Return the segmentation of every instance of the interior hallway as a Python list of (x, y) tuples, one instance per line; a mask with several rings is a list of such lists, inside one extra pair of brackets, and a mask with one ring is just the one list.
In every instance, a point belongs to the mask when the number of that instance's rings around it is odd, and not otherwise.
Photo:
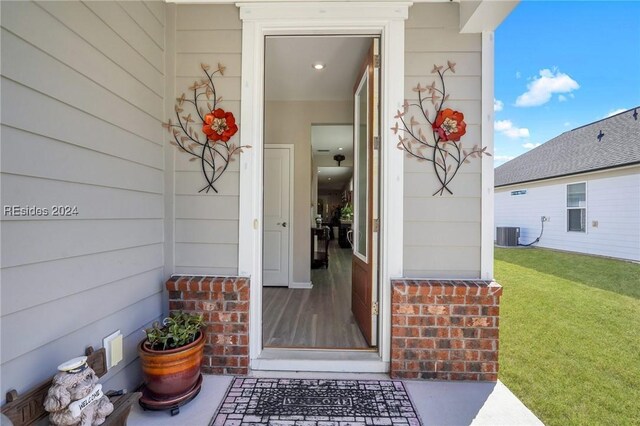
[(351, 249), (340, 249), (337, 239), (331, 241), (329, 247), (329, 269), (311, 269), (312, 289), (292, 289), (280, 287), (263, 287), (263, 343), (265, 347), (343, 348), (342, 349), (369, 348), (359, 329), (351, 312)]

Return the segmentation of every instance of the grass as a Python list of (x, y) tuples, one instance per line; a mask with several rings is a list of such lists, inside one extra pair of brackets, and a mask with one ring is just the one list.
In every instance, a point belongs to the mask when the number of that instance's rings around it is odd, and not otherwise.
[(504, 288), (501, 304), (500, 355), (500, 378), (546, 425), (640, 425), (640, 265), (616, 260), (537, 249), (504, 249), (496, 248), (495, 278)]

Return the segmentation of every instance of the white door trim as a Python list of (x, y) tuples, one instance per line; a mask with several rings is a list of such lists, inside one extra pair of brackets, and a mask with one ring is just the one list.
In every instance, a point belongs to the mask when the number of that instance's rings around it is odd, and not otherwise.
[[(380, 290), (379, 355), (381, 362), (388, 363), (390, 358), (391, 334), (391, 279), (403, 275), (403, 153), (396, 148), (396, 138), (391, 130), (394, 113), (401, 108), (404, 101), (404, 22), (407, 18), (410, 2), (345, 2), (330, 3), (239, 3), (242, 26), (241, 144), (254, 146), (242, 154), (240, 161), (239, 230), (239, 275), (251, 277), (250, 304), (249, 356), (252, 368), (259, 368), (258, 361), (262, 351), (262, 285), (261, 281), (262, 261), (262, 212), (264, 85), (264, 39), (265, 35), (348, 34), (380, 35), (382, 64), (381, 87), (381, 175)], [(308, 369), (312, 370), (315, 361), (308, 361)]]
[(296, 285), (293, 281), (293, 247), (294, 213), (294, 167), (295, 159), (294, 155), (295, 153), (293, 144), (264, 144), (264, 149), (289, 149), (289, 224), (288, 222), (289, 230), (289, 239), (288, 272), (288, 286), (291, 288), (307, 288), (305, 287), (296, 287)]

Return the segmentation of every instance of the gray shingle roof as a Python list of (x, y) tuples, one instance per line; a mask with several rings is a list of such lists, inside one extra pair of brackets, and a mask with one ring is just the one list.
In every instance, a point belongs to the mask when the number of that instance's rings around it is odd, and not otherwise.
[[(495, 187), (597, 170), (617, 167), (636, 163), (640, 163), (640, 106), (618, 114), (575, 129), (564, 133), (496, 168), (495, 173)], [(599, 141), (599, 134), (603, 134)]]

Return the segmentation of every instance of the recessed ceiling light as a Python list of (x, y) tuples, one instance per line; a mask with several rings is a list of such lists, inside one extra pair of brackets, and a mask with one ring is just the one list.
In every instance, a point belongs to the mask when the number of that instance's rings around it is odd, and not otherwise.
[(318, 62), (316, 63), (315, 63), (311, 66), (316, 70), (321, 70), (325, 68), (325, 64)]
[(329, 177), (328, 180), (331, 180), (331, 177)]
[(341, 147), (340, 147), (337, 149), (341, 151), (344, 149)]

